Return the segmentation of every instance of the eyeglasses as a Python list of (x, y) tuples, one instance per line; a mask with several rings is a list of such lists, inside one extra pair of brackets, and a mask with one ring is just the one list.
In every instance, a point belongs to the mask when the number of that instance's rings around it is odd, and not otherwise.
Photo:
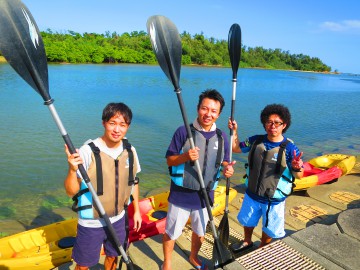
[(278, 127), (284, 124), (282, 123), (284, 122), (276, 121), (268, 121), (264, 123), (267, 125), (265, 126), (270, 126), (275, 125), (273, 126)]

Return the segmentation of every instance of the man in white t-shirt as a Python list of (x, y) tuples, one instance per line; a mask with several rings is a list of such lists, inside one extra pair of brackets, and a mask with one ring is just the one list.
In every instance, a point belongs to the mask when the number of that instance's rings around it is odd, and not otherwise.
[(85, 270), (98, 263), (102, 244), (106, 255), (104, 265), (106, 270), (116, 269), (119, 254), (118, 249), (107, 228), (106, 224), (94, 206), (92, 195), (78, 170), (79, 163), (83, 165), (103, 207), (113, 226), (121, 243), (127, 248), (127, 240), (125, 209), (132, 196), (134, 207), (134, 228), (137, 232), (141, 226), (141, 217), (138, 203), (139, 189), (136, 175), (141, 169), (135, 148), (129, 143), (125, 137), (132, 121), (132, 113), (129, 107), (123, 103), (110, 103), (103, 109), (102, 120), (105, 134), (94, 140), (88, 140), (76, 153), (71, 154), (65, 144), (65, 149), (68, 159), (69, 168), (67, 176), (64, 182), (66, 193), (73, 198), (75, 203), (73, 208), (79, 213), (79, 219), (76, 240), (74, 245), (72, 257), (76, 264), (76, 270)]

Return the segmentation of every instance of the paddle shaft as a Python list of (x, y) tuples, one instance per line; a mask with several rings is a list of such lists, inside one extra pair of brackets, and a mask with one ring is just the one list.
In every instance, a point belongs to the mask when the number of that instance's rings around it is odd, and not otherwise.
[[(228, 38), (228, 48), (229, 54), (232, 70), (232, 82), (233, 82), (231, 109), (231, 121), (234, 121), (235, 107), (236, 93), (237, 77), (237, 73), (240, 62), (241, 54), (241, 29), (239, 25), (235, 23), (230, 28)], [(227, 178), (226, 187), (226, 200), (225, 213), (228, 213), (228, 202), (229, 198), (230, 180), (231, 179)], [(230, 152), (229, 157), (231, 163), (232, 157), (233, 135), (233, 129), (230, 129)]]
[[(237, 81), (236, 77), (232, 79), (233, 83), (232, 99), (231, 104), (231, 116), (230, 118), (232, 122), (234, 119), (235, 108), (236, 92), (236, 85)], [(228, 207), (229, 196), (230, 188), (230, 178), (227, 178), (226, 185), (226, 195), (225, 208), (225, 212), (227, 213), (229, 212)], [(229, 153), (229, 157), (230, 163), (232, 160), (232, 156), (233, 138), (233, 129), (230, 129), (230, 134)]]
[[(100, 215), (104, 220), (117, 247), (118, 251), (121, 255), (124, 262), (128, 265), (129, 269), (133, 269), (133, 266), (131, 262), (121, 244), (113, 226), (112, 225), (110, 220), (104, 209), (100, 200), (91, 182), (83, 165), (79, 164), (78, 168), (92, 195), (92, 197), (98, 210)], [(56, 110), (52, 100), (44, 103), (48, 108), (67, 146), (71, 154), (76, 153), (76, 150), (71, 140), (69, 135), (68, 135), (64, 126)]]

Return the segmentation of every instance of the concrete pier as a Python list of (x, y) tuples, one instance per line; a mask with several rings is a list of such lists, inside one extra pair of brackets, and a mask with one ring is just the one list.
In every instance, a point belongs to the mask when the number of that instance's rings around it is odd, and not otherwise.
[[(255, 228), (253, 237), (254, 247), (243, 254), (234, 254), (235, 261), (224, 266), (223, 270), (243, 269), (360, 269), (360, 167), (359, 159), (351, 173), (340, 178), (336, 182), (313, 187), (305, 191), (292, 194), (286, 201), (286, 209), (285, 224), (287, 234), (283, 239), (279, 239), (262, 248), (257, 248), (259, 244), (261, 235), (261, 225)], [(134, 264), (145, 270), (155, 270), (160, 269), (163, 260), (162, 241), (162, 234), (131, 244), (129, 251), (129, 255)], [(173, 255), (173, 270), (181, 270), (194, 269), (188, 261), (190, 249), (190, 243), (191, 230), (187, 227), (177, 241)], [(236, 218), (244, 196), (244, 185), (233, 186), (238, 192), (237, 197), (229, 204), (230, 244), (243, 239), (243, 230)], [(211, 270), (215, 268), (212, 259), (213, 238), (211, 230), (207, 231), (206, 240), (201, 249), (200, 256), (207, 264)], [(72, 262), (57, 268), (61, 270), (74, 269)], [(90, 269), (103, 269), (103, 264), (99, 264)], [(215, 217), (215, 224), (219, 223), (222, 217), (222, 216)], [(122, 269), (127, 269), (124, 264)]]

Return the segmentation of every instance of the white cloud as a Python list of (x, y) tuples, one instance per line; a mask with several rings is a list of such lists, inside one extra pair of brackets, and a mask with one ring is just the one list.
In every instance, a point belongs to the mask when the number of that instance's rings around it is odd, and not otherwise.
[(360, 20), (344, 20), (340, 22), (335, 22), (327, 21), (320, 24), (320, 28), (324, 30), (332, 31), (337, 32), (354, 31), (352, 30), (359, 31), (360, 31)]

